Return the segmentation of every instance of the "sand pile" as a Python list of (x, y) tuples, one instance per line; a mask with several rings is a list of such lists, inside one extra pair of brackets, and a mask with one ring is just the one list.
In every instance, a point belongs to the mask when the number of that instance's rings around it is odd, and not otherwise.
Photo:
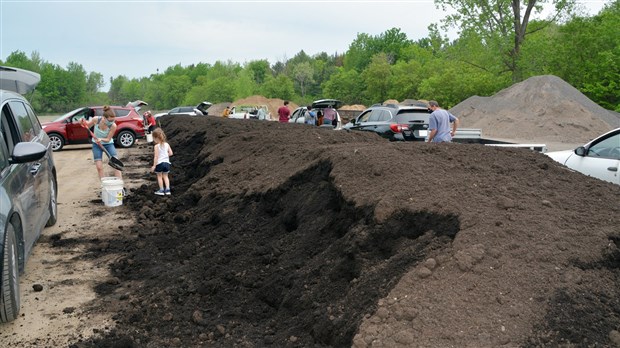
[(472, 96), (449, 110), (461, 120), (461, 128), (481, 128), (484, 136), (493, 138), (512, 139), (527, 142), (559, 142), (584, 143), (612, 129), (620, 127), (620, 118), (593, 102), (575, 88), (556, 76), (546, 75), (533, 77), (505, 89), (490, 97)]

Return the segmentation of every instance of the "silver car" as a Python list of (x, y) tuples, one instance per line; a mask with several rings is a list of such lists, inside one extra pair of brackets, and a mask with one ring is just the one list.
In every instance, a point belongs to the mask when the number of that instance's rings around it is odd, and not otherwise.
[(20, 308), (19, 274), (24, 272), (26, 262), (44, 227), (54, 225), (57, 220), (57, 184), (56, 173), (50, 141), (28, 101), (21, 95), (33, 90), (40, 80), (40, 75), (24, 70), (0, 66), (0, 106), (1, 110), (0, 129), (0, 304), (0, 323), (8, 322), (17, 318)]

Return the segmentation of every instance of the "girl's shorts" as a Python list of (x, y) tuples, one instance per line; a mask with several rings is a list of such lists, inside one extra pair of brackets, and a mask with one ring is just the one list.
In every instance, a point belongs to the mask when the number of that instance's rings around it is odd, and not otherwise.
[(166, 162), (162, 162), (162, 163), (157, 164), (155, 168), (155, 173), (169, 173), (170, 171), (171, 164)]

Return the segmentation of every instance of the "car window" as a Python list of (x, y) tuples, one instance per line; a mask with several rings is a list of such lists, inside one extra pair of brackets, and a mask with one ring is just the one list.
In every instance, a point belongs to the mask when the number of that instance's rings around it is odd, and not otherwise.
[(8, 159), (9, 156), (7, 152), (6, 145), (4, 138), (1, 134), (0, 136), (0, 172), (2, 171), (9, 166)]
[(176, 107), (178, 108), (174, 108), (169, 111), (169, 113), (173, 114), (174, 113), (178, 113), (180, 108)]
[(2, 108), (0, 118), (0, 131), (2, 135), (4, 142), (4, 146), (6, 146), (8, 153), (12, 153), (15, 144), (19, 142), (19, 138), (17, 132), (16, 127), (12, 118), (8, 103)]
[(294, 120), (295, 120), (302, 115), (302, 112), (306, 110), (300, 108), (300, 109), (296, 109), (293, 113), (290, 118)]
[(34, 132), (37, 136), (41, 133), (42, 129), (42, 127), (38, 118), (29, 104), (25, 104), (26, 109), (29, 117), (32, 123)]
[(371, 113), (370, 117), (368, 118), (368, 122), (375, 122), (379, 120), (380, 112), (380, 110), (372, 110)]
[(20, 135), (21, 141), (32, 141), (37, 135), (32, 120), (29, 115), (27, 111), (26, 107), (24, 103), (20, 101), (10, 101), (9, 104), (12, 111), (18, 127)]
[(93, 109), (95, 110), (95, 116), (99, 116), (97, 117), (103, 116), (103, 109), (101, 108), (97, 108)]
[(372, 110), (370, 110), (364, 113), (359, 116), (358, 117), (357, 122), (367, 122), (369, 117), (371, 116), (372, 112)]
[(130, 112), (130, 110), (126, 109), (114, 109), (114, 110), (116, 117), (122, 117), (127, 116)]
[(71, 123), (79, 122), (80, 119), (84, 118), (88, 119), (88, 117), (87, 116), (90, 110), (91, 109), (85, 109), (81, 111), (72, 116), (70, 120)]
[(387, 121), (391, 119), (392, 117), (391, 113), (389, 111), (385, 110), (381, 110), (380, 116), (379, 117), (379, 121)]
[(191, 112), (189, 113), (193, 112), (193, 107), (183, 107), (182, 109), (181, 107), (181, 112)]
[(602, 140), (590, 146), (588, 150), (587, 156), (591, 157), (595, 157), (615, 159), (620, 159), (620, 133), (618, 133)]
[(400, 124), (404, 124), (409, 123), (413, 121), (423, 121), (428, 124), (429, 116), (430, 114), (425, 110), (403, 110), (396, 115), (396, 122)]
[(386, 121), (390, 119), (391, 119), (391, 114), (386, 110), (377, 109), (372, 111), (372, 115), (369, 117), (368, 121), (371, 122), (379, 122)]

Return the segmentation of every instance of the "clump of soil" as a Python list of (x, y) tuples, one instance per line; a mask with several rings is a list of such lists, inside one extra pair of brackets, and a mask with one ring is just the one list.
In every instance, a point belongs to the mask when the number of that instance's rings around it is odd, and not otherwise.
[[(126, 239), (111, 240), (108, 250), (123, 255), (110, 267), (118, 283), (97, 286), (105, 308), (118, 308), (113, 331), (75, 346), (172, 346), (325, 347), (483, 346), (610, 345), (620, 324), (618, 279), (620, 207), (620, 187), (569, 171), (539, 152), (465, 144), (388, 143), (374, 134), (326, 130), (303, 125), (206, 117), (178, 117), (161, 119), (174, 150), (171, 197), (153, 196), (154, 181), (133, 191), (122, 208), (138, 217), (138, 224), (126, 231)], [(148, 166), (152, 151), (145, 146), (124, 161), (140, 167)]]
[(556, 76), (545, 75), (533, 77), (505, 89), (490, 97), (484, 97), (474, 96), (469, 98), (449, 110), (461, 120), (461, 127), (468, 128), (480, 128), (485, 136), (496, 138), (512, 139), (521, 140), (526, 142), (543, 139), (548, 142), (584, 143), (614, 128), (620, 127), (620, 119), (616, 114), (612, 113), (596, 104), (572, 86)]

